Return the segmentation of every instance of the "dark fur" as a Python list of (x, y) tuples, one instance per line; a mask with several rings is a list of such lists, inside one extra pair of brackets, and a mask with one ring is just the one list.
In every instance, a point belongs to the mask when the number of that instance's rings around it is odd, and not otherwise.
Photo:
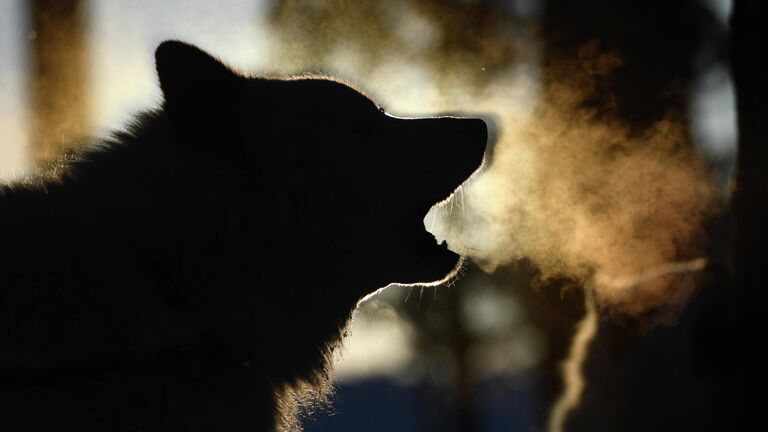
[(443, 279), (457, 266), (458, 256), (440, 247), (424, 232), (422, 220), (430, 206), (446, 197), (481, 164), (487, 131), (481, 120), (446, 118), (407, 120), (386, 116), (374, 103), (349, 87), (327, 79), (270, 80), (240, 77), (195, 47), (167, 41), (156, 52), (158, 72), (165, 99), (162, 109), (142, 114), (126, 129), (55, 166), (55, 174), (1, 187), (0, 224), (2, 228), (0, 309), (0, 426), (5, 430), (266, 430), (292, 427), (292, 405), (307, 392), (319, 396), (326, 384), (328, 359), (359, 298), (391, 282), (420, 283)]

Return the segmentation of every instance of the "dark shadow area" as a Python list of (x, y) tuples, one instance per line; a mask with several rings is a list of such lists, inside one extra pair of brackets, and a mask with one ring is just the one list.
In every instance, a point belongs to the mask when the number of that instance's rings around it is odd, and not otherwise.
[(451, 277), (461, 258), (423, 229), (422, 217), (434, 203), (444, 199), (481, 165), (488, 133), (483, 120), (455, 118), (398, 119), (386, 115), (374, 102), (344, 84), (327, 79), (274, 80), (242, 77), (194, 46), (166, 41), (156, 51), (157, 70), (164, 97), (163, 108), (141, 114), (123, 131), (64, 156), (34, 178), (1, 187), (0, 222), (13, 228), (0, 255), (4, 277), (0, 307), (0, 394), (3, 423), (12, 430), (122, 430), (128, 426), (142, 430), (260, 430), (291, 427), (297, 401), (323, 397), (329, 360), (359, 299), (390, 282), (429, 283)]

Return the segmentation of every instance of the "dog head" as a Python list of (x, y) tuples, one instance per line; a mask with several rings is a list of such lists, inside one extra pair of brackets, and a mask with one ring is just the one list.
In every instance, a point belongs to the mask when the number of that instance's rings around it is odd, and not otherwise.
[(165, 99), (164, 108), (186, 143), (228, 161), (248, 175), (252, 196), (243, 198), (245, 205), (257, 210), (261, 231), (256, 237), (277, 236), (272, 252), (285, 260), (335, 261), (345, 266), (345, 275), (361, 285), (362, 295), (390, 283), (429, 283), (446, 279), (457, 268), (460, 257), (426, 231), (422, 220), (432, 206), (444, 200), (482, 165), (488, 132), (483, 120), (449, 117), (403, 119), (388, 114), (368, 97), (340, 82), (329, 79), (306, 77), (287, 79), (248, 78), (234, 72), (214, 58), (192, 46), (177, 42), (164, 42), (156, 52), (158, 74)]

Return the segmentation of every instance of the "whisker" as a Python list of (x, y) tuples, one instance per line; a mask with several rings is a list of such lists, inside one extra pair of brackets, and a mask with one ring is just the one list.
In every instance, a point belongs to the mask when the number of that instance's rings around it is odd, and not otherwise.
[(413, 290), (413, 286), (411, 285), (408, 290), (408, 292), (404, 301), (404, 303), (408, 303), (407, 302)]

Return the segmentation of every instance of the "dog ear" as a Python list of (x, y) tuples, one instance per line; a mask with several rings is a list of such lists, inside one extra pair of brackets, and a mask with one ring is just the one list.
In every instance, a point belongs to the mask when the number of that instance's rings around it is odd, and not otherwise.
[(156, 67), (164, 99), (164, 109), (181, 130), (194, 136), (202, 131), (196, 130), (202, 125), (215, 123), (216, 118), (222, 119), (226, 114), (227, 101), (237, 93), (238, 84), (244, 79), (235, 73), (215, 58), (196, 47), (179, 41), (165, 41), (159, 45), (155, 53)]

